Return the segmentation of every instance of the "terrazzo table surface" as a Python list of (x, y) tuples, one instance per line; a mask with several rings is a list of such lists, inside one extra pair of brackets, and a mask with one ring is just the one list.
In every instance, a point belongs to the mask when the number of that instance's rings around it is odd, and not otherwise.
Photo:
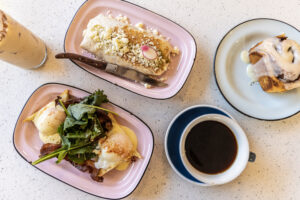
[[(221, 0), (217, 1), (205, 0), (150, 0), (130, 0), (130, 1), (160, 14), (184, 26), (195, 37), (198, 49), (196, 61), (193, 70), (181, 91), (174, 97), (168, 100), (156, 100), (145, 98), (115, 86), (92, 75), (77, 67), (68, 60), (60, 61), (55, 60), (53, 54), (63, 51), (63, 43), (66, 30), (75, 12), (84, 0), (53, 0), (49, 1), (25, 0), (0, 0), (0, 7), (43, 39), (49, 48), (49, 58), (45, 66), (37, 70), (26, 71), (0, 61), (0, 199), (6, 200), (17, 199), (39, 200), (68, 199), (98, 199), (54, 179), (27, 164), (17, 153), (13, 147), (12, 138), (13, 129), (19, 113), (30, 94), (40, 85), (47, 82), (57, 82), (69, 84), (90, 91), (100, 88), (104, 89), (112, 101), (131, 111), (144, 120), (152, 129), (155, 139), (154, 153), (146, 173), (137, 188), (127, 199), (220, 199), (224, 200), (235, 199), (300, 199), (300, 114), (284, 120), (273, 122), (261, 121), (247, 117), (233, 109), (224, 99), (219, 92), (213, 77), (213, 58), (217, 45), (227, 31), (238, 23), (252, 18), (265, 17), (280, 19), (300, 29), (300, 0), (291, 0), (284, 2), (275, 0), (253, 0), (249, 1), (237, 0)], [(199, 187), (184, 181), (172, 170), (166, 158), (164, 150), (164, 142), (165, 132), (170, 121), (178, 112), (187, 107), (196, 104), (210, 104), (218, 106), (232, 114), (240, 124), (247, 134), (251, 150), (257, 153), (256, 163), (249, 163), (244, 172), (234, 181), (225, 185), (212, 187)]]

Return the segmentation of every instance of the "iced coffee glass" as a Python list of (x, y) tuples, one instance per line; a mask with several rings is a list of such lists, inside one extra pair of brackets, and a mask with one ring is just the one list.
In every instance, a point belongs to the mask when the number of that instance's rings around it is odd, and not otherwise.
[(13, 64), (22, 68), (29, 69), (37, 68), (43, 65), (47, 58), (47, 51), (46, 46), (42, 40), (36, 36), (29, 30), (20, 24), (4, 12), (0, 10), (0, 59), (12, 64)]

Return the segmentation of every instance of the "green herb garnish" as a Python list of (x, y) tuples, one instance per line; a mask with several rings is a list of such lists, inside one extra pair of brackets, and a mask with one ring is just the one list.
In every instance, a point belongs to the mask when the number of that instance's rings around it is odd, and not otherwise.
[(61, 147), (53, 152), (46, 155), (33, 162), (32, 164), (35, 165), (39, 163), (52, 158), (57, 157), (56, 163), (58, 163), (62, 160), (67, 157), (71, 162), (78, 164), (82, 164), (86, 161), (96, 156), (97, 155), (93, 152), (97, 145), (99, 138), (106, 136), (105, 132), (97, 116), (96, 111), (98, 109), (115, 114), (117, 114), (104, 108), (100, 107), (101, 104), (108, 102), (107, 96), (101, 91), (99, 90), (86, 97), (79, 103), (71, 104), (66, 108), (63, 102), (59, 98), (58, 100), (59, 104), (63, 107), (67, 116), (65, 120), (58, 128), (58, 132), (61, 138)]

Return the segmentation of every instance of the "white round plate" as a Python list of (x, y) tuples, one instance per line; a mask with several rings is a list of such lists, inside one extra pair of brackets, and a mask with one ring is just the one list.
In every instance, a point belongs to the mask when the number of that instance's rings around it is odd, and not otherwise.
[(221, 41), (216, 51), (214, 63), (214, 73), (217, 84), (224, 98), (236, 109), (240, 112), (246, 115), (257, 119), (268, 120), (280, 120), (292, 116), (300, 111), (300, 88), (282, 93), (267, 93), (263, 91), (258, 83), (251, 86), (250, 84), (251, 80), (247, 75), (246, 70), (247, 64), (241, 61), (240, 54), (243, 50), (249, 50), (254, 45), (266, 38), (279, 35), (284, 33), (291, 39), (296, 40), (300, 45), (300, 32), (294, 27), (284, 22), (278, 20), (261, 18), (257, 19), (254, 19), (241, 23), (230, 30)]

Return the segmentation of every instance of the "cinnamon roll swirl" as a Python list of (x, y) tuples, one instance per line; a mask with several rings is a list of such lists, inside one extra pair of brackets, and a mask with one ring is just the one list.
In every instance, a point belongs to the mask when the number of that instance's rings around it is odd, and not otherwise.
[(282, 92), (296, 88), (300, 86), (300, 45), (293, 40), (288, 39), (284, 34), (278, 36), (265, 39), (257, 44), (249, 50), (250, 69), (253, 73), (255, 77), (256, 81), (258, 81), (260, 85), (265, 92)]

